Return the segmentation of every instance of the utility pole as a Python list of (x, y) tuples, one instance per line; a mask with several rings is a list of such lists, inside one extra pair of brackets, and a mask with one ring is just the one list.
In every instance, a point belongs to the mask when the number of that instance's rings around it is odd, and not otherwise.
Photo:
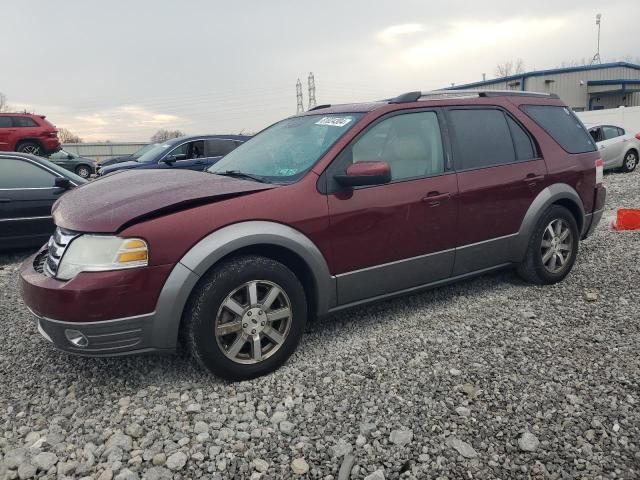
[(599, 12), (596, 16), (597, 36), (597, 50), (590, 64), (592, 65), (595, 64), (601, 64), (600, 49), (600, 37), (601, 19), (601, 15)]
[(310, 72), (308, 78), (308, 89), (309, 105), (309, 109), (313, 108), (317, 105), (315, 93), (316, 93), (315, 82), (314, 76), (313, 72)]
[(302, 86), (300, 79), (298, 78), (296, 85), (296, 86), (297, 107), (296, 112), (297, 114), (302, 113), (304, 112)]

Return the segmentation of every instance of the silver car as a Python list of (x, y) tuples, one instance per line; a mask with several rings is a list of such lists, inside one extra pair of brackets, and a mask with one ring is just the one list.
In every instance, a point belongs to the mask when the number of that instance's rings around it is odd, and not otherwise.
[(604, 163), (605, 170), (612, 169), (619, 169), (626, 173), (633, 171), (638, 164), (640, 148), (640, 133), (635, 135), (627, 133), (623, 128), (611, 125), (586, 125), (590, 133), (597, 145)]

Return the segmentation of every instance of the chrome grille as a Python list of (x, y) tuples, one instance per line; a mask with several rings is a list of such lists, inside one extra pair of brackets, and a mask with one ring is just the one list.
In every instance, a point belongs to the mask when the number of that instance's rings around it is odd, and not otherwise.
[(78, 235), (72, 232), (65, 231), (57, 227), (54, 233), (47, 244), (47, 254), (46, 259), (44, 262), (44, 272), (47, 276), (54, 277), (56, 276), (60, 262), (68, 245), (76, 236)]

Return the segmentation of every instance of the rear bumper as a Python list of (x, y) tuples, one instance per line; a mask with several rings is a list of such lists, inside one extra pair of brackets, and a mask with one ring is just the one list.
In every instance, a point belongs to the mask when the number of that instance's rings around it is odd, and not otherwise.
[(40, 139), (44, 150), (46, 154), (53, 154), (61, 149), (61, 144), (57, 138), (51, 138), (47, 137), (47, 138)]
[(584, 239), (591, 235), (599, 223), (603, 215), (606, 201), (606, 189), (603, 185), (599, 185), (596, 189), (595, 193), (594, 208), (593, 212), (585, 215), (585, 220), (583, 230), (582, 239)]
[[(88, 356), (113, 356), (151, 352), (170, 352), (173, 350), (157, 348), (153, 343), (153, 330), (155, 313), (126, 318), (95, 322), (68, 322), (46, 318), (38, 315), (31, 311), (37, 323), (40, 334), (62, 351), (74, 354)], [(80, 345), (70, 340), (81, 338)]]

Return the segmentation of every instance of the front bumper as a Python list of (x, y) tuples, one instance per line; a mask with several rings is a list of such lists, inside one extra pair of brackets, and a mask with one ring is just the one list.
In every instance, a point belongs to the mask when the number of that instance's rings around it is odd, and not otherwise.
[[(38, 315), (31, 311), (37, 322), (38, 329), (42, 336), (53, 344), (59, 349), (73, 354), (89, 356), (111, 356), (159, 351), (165, 351), (153, 345), (153, 328), (155, 313), (126, 318), (95, 322), (67, 322), (46, 318)], [(74, 337), (83, 339), (80, 346), (70, 340)]]

